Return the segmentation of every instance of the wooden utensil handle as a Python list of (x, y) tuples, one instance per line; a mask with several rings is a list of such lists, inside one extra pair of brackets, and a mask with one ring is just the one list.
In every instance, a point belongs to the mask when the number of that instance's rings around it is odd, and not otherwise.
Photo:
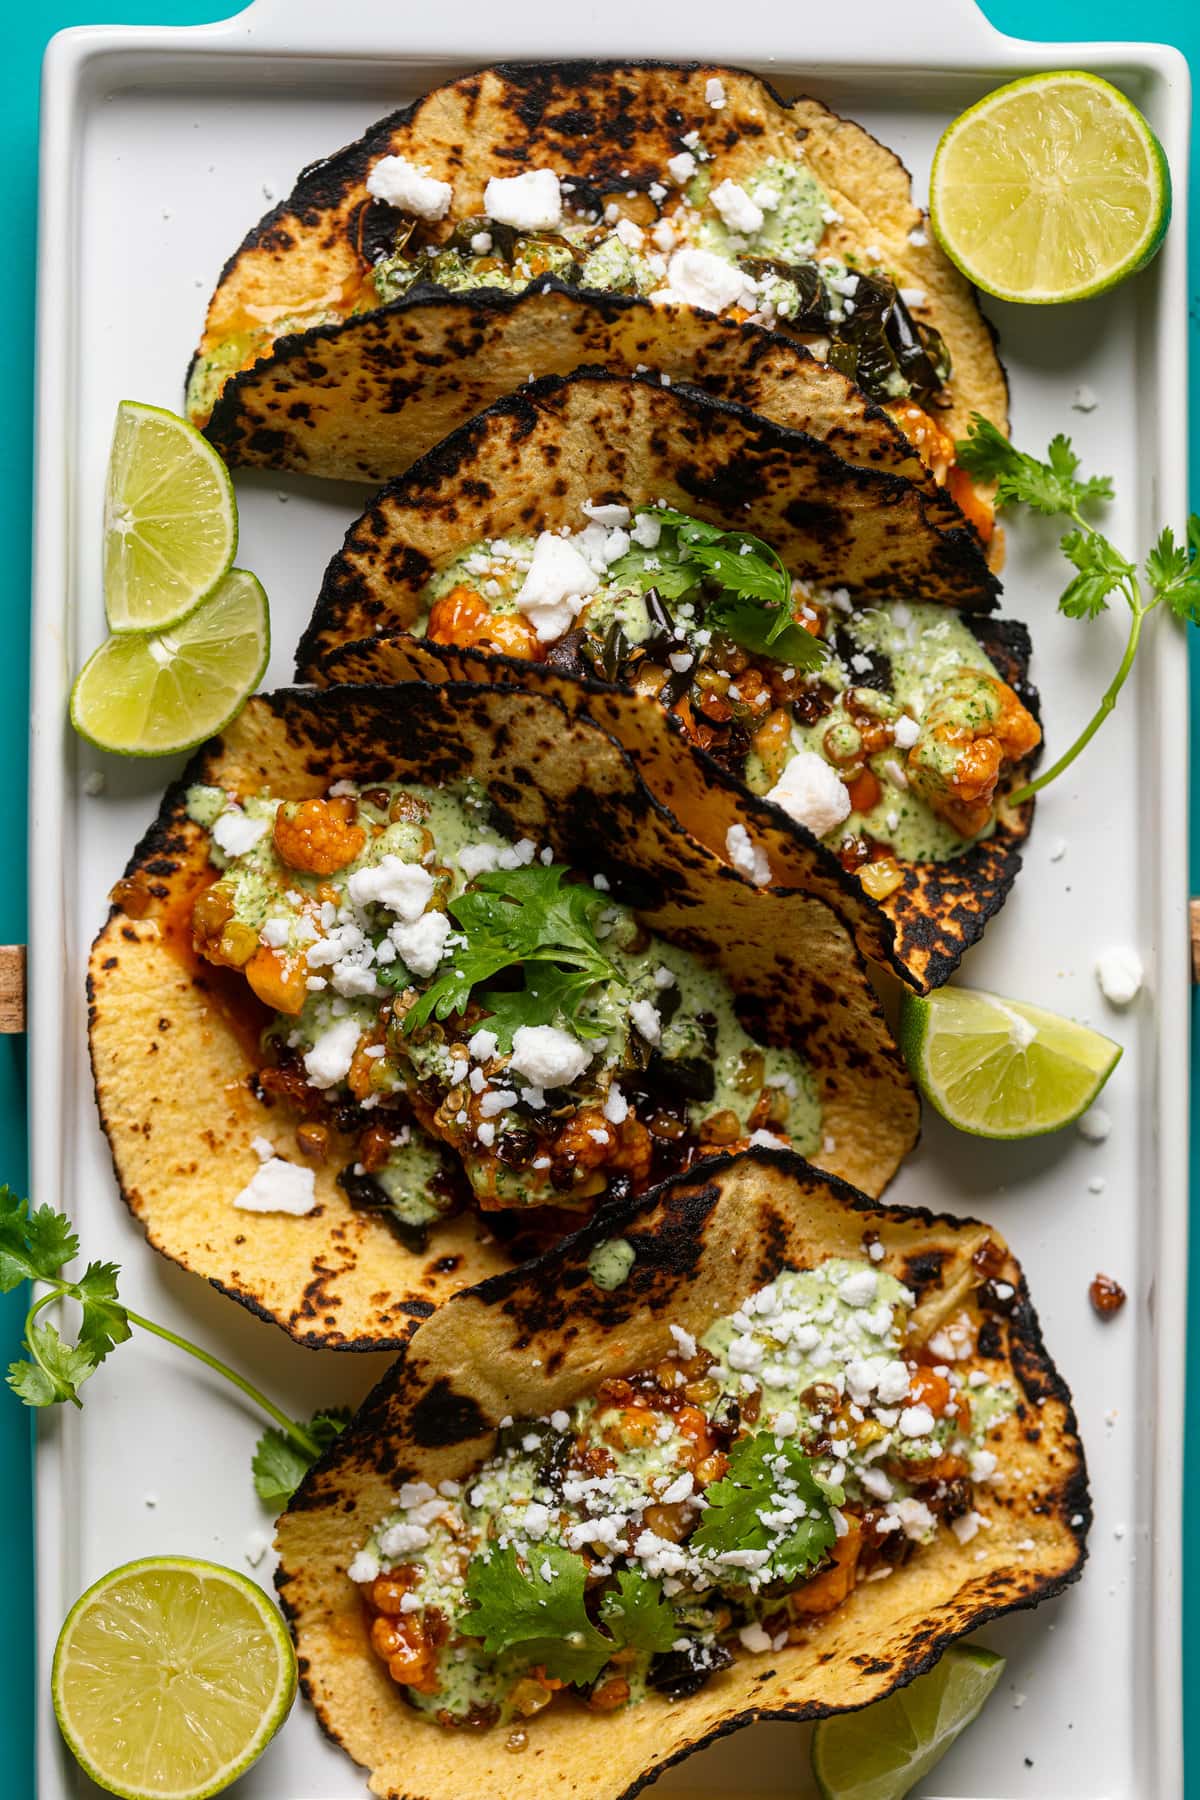
[[(24, 945), (0, 945), (0, 1034), (17, 1034), (26, 1030), (26, 949)], [(1195, 948), (1195, 921), (1193, 927), (1193, 944)]]

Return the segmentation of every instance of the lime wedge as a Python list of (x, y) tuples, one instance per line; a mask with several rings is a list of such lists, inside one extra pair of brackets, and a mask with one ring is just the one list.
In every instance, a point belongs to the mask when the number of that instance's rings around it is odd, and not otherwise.
[(823, 1800), (901, 1800), (933, 1768), (980, 1711), (1005, 1669), (1004, 1659), (988, 1651), (967, 1646), (951, 1646), (931, 1671), (864, 1710), (836, 1715), (817, 1723), (812, 1742), (812, 1766)]
[(901, 1048), (924, 1097), (956, 1128), (983, 1137), (1002, 1139), (1026, 1138), (1058, 1130), (1080, 1116), (1094, 1100), (1122, 1055), (1121, 1046), (1093, 1030), (1041, 1008), (982, 991), (949, 986), (924, 997), (904, 995), (899, 1034)]
[(1171, 209), (1171, 183), (1164, 151), (1143, 116), (1115, 86), (1087, 72), (1065, 71), (1024, 78), (997, 89), (953, 122), (940, 139), (931, 174), (931, 221), (944, 251), (976, 285), (1001, 298), (1045, 305), (1100, 294), (1146, 264), (1155, 254), (1166, 231)]
[(258, 684), (269, 657), (269, 617), (266, 596), (255, 575), (234, 568), (212, 594), (171, 629), (158, 633), (114, 635), (91, 656), (77, 679), (71, 697), (71, 721), (77, 731), (100, 748), (128, 755), (160, 755), (194, 747), (227, 724)]
[(117, 1568), (88, 1589), (71, 1610), (59, 1635), (52, 1666), (52, 1692), (56, 1716), (69, 1749), (92, 1780), (124, 1800), (198, 1800), (221, 1792), (255, 1761), (286, 1718), (296, 1693), (297, 1667), (291, 1641), (277, 1608), (251, 1580), (229, 1569), (187, 1558), (152, 1557)]
[(229, 474), (219, 455), (192, 425), (166, 410), (125, 400), (118, 408), (108, 467), (104, 531), (104, 579), (108, 624), (114, 633), (162, 629), (177, 622), (210, 593), (231, 566), (238, 542), (237, 507)]

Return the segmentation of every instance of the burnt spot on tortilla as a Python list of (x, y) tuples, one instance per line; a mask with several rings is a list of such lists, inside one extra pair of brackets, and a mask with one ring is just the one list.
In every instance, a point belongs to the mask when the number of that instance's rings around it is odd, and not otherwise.
[(491, 1423), (473, 1398), (455, 1393), (447, 1380), (439, 1379), (420, 1399), (409, 1414), (409, 1426), (413, 1442), (423, 1448), (441, 1447), (479, 1438), (488, 1430)]

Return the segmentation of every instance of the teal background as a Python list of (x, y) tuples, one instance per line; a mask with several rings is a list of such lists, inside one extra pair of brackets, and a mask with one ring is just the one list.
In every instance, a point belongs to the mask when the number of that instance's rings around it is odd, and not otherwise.
[[(0, 566), (0, 598), (9, 633), (0, 669), (0, 849), (24, 844), (30, 522), (38, 105), (39, 68), (45, 42), (56, 30), (78, 24), (109, 22), (112, 13), (92, 5), (36, 4), (6, 10), (4, 58), (0, 59), (0, 150), (11, 229), (6, 301), (8, 353), (1, 413), (10, 447), (0, 491), (0, 541), (8, 546), (6, 563)], [(29, 1415), (0, 1399), (0, 1544), (7, 1546), (5, 1577), (0, 1584), (0, 1795), (9, 1800), (34, 1797), (33, 1732), (32, 1534)], [(1098, 39), (1170, 42), (1185, 51), (1200, 79), (1200, 7), (1192, 0), (981, 0), (994, 25), (1013, 35), (1045, 40)], [(16, 1187), (25, 1181), (25, 1080), (21, 1039), (0, 1039), (0, 1174)], [(212, 22), (230, 14), (230, 0), (124, 1), (114, 9), (122, 23), (183, 25)], [(1200, 224), (1192, 232), (1190, 271), (1193, 506), (1200, 507)], [(1200, 1800), (1200, 1659), (1193, 1634), (1184, 1633), (1188, 1796)], [(0, 884), (0, 942), (25, 942), (25, 896), (13, 856), (13, 877)], [(23, 1307), (16, 1294), (0, 1302), (0, 1360), (8, 1362), (20, 1332)], [(1200, 1478), (1200, 1382), (1189, 1397), (1187, 1485)], [(1200, 1593), (1200, 1546), (1193, 1543), (1185, 1563), (1185, 1618), (1193, 1618)], [(1200, 1223), (1192, 1231), (1190, 1322), (1200, 1323)], [(1200, 790), (1192, 796), (1191, 891), (1200, 890)], [(1192, 641), (1193, 737), (1200, 691), (1200, 641)], [(1200, 1005), (1193, 1001), (1193, 1058), (1200, 1043)], [(36, 1197), (71, 1211), (71, 1195)], [(1200, 201), (1197, 150), (1193, 146), (1192, 189)], [(1200, 1161), (1193, 1151), (1193, 1195), (1200, 1193)], [(940, 0), (914, 0), (931, 7)]]

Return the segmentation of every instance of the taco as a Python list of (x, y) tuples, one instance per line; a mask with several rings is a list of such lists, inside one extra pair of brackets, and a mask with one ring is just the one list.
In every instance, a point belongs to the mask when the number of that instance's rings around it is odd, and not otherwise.
[(1067, 1389), (1047, 1356), (1022, 1274), (1000, 1236), (985, 1224), (873, 1204), (789, 1154), (752, 1151), (687, 1174), (574, 1236), (538, 1261), (458, 1296), (422, 1327), (280, 1519), (278, 1588), (298, 1646), (302, 1684), (327, 1734), (369, 1772), (371, 1792), (388, 1800), (478, 1800), (495, 1795), (629, 1800), (666, 1768), (712, 1740), (757, 1720), (800, 1720), (867, 1705), (927, 1669), (950, 1642), (1005, 1612), (1038, 1604), (1079, 1577), (1090, 1516), (1085, 1464)]
[(446, 1296), (581, 1222), (600, 1206), (737, 1143), (784, 1141), (878, 1193), (917, 1136), (918, 1102), (848, 935), (831, 909), (806, 894), (782, 895), (771, 917), (752, 888), (688, 839), (640, 784), (627, 758), (601, 730), (540, 695), (449, 686), (262, 696), (194, 760), (135, 853), (90, 958), (90, 1042), (99, 1108), (123, 1194), (154, 1246), (312, 1346), (393, 1347)]
[[(754, 75), (709, 65), (585, 63), (499, 66), (462, 77), (379, 122), (359, 141), (303, 171), (293, 192), (254, 228), (223, 270), (188, 378), (188, 411), (230, 461), (375, 480), (397, 473), (455, 427), (526, 380), (596, 362), (627, 371), (642, 365), (740, 399), (789, 424), (832, 417), (851, 461), (924, 464), (930, 487), (947, 482), (946, 518), (990, 536), (991, 507), (954, 462), (954, 441), (976, 409), (1003, 428), (1008, 404), (1004, 374), (971, 288), (933, 241), (900, 161), (860, 127), (808, 98), (786, 101)], [(782, 382), (765, 369), (758, 394), (741, 393), (739, 382), (759, 383), (755, 338), (736, 329), (745, 321), (807, 350)]]
[(1040, 741), (1025, 628), (935, 603), (979, 594), (942, 561), (934, 578), (913, 535), (893, 536), (908, 494), (891, 492), (891, 479), (829, 465), (828, 452), (691, 388), (651, 385), (594, 371), (542, 384), (500, 403), (375, 497), (330, 566), (297, 659), (302, 677), (326, 681), (490, 679), (549, 689), (593, 714), (626, 745), (645, 778), (694, 837), (765, 884), (860, 890), (855, 927), (863, 952), (922, 990), (943, 982), (1001, 904), (1015, 876), (1033, 805), (1010, 806)]

